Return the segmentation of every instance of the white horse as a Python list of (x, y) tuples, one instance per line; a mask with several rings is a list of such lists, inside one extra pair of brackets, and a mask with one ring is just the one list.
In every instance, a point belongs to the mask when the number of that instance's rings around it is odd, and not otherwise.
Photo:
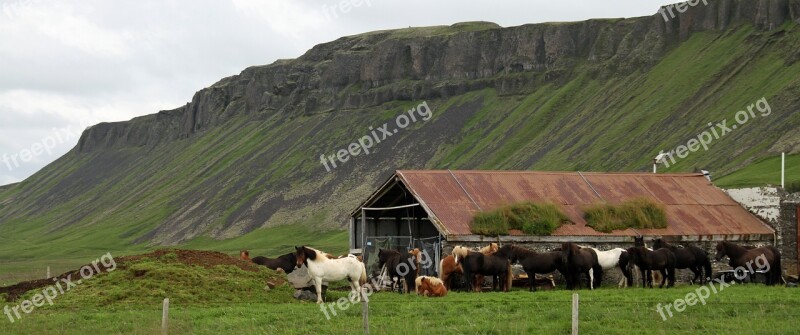
[(323, 303), (321, 292), (323, 281), (337, 281), (347, 279), (350, 283), (355, 300), (351, 295), (351, 301), (359, 302), (361, 298), (361, 285), (365, 284), (367, 280), (366, 270), (364, 264), (355, 257), (346, 257), (335, 259), (329, 258), (327, 254), (318, 250), (308, 247), (302, 246), (296, 248), (296, 264), (298, 267), (305, 264), (314, 283), (317, 295), (317, 303)]
[[(602, 251), (595, 248), (590, 248), (594, 250), (598, 257), (598, 262), (604, 271), (610, 270), (614, 268), (620, 268), (623, 275), (623, 277), (618, 284), (619, 287), (623, 287), (627, 286), (627, 280), (630, 275), (624, 267), (627, 267), (627, 264), (620, 266), (620, 259), (623, 253), (627, 253), (625, 249), (620, 248), (616, 248), (606, 251)], [(601, 283), (597, 283), (598, 288)]]

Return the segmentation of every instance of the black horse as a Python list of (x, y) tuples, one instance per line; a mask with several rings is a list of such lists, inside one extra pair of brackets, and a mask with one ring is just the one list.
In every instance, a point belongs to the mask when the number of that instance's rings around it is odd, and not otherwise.
[(663, 287), (666, 281), (668, 287), (674, 286), (675, 278), (675, 265), (676, 261), (675, 256), (672, 252), (667, 249), (661, 249), (652, 251), (642, 246), (638, 246), (627, 249), (627, 252), (631, 258), (632, 263), (639, 267), (641, 274), (643, 287), (652, 287), (652, 278), (651, 271), (659, 270), (662, 275), (662, 280), (659, 287)]
[(291, 273), (295, 269), (296, 263), (296, 258), (295, 253), (291, 253), (283, 255), (273, 259), (262, 256), (257, 256), (250, 259), (249, 257), (249, 253), (246, 249), (240, 252), (240, 259), (244, 260), (248, 260), (256, 264), (260, 265), (265, 266), (273, 270), (281, 269), (287, 274)]
[(402, 252), (395, 250), (391, 250), (379, 249), (378, 257), (379, 261), (379, 268), (386, 266), (388, 275), (392, 279), (391, 290), (395, 291), (395, 278), (403, 278), (405, 282), (404, 290), (400, 291), (407, 293), (415, 292), (415, 282), (417, 275), (417, 270), (419, 266), (416, 261), (417, 258), (409, 252)]
[(548, 274), (558, 270), (565, 276), (565, 269), (562, 262), (562, 252), (550, 252), (540, 253), (511, 245), (505, 245), (496, 253), (507, 256), (511, 263), (519, 262), (528, 276), (531, 292), (536, 290), (535, 280), (536, 274)]
[(485, 255), (481, 252), (467, 251), (465, 255), (460, 255), (456, 258), (463, 268), (464, 276), (473, 291), (480, 291), (480, 283), (474, 288), (475, 275), (492, 276), (492, 290), (500, 289), (506, 293), (510, 288), (509, 279), (511, 278), (509, 256), (499, 251), (489, 255)]
[[(692, 284), (700, 278), (699, 284), (705, 284), (705, 280), (712, 276), (710, 258), (704, 250), (695, 246), (680, 247), (672, 245), (660, 238), (654, 239), (653, 249), (657, 250), (664, 248), (670, 250), (675, 256), (676, 260), (675, 269), (688, 269), (692, 271), (695, 277), (691, 280)], [(703, 271), (705, 271), (705, 275), (703, 277)]]
[(564, 242), (561, 247), (562, 261), (565, 271), (564, 275), (566, 280), (566, 288), (572, 290), (579, 286), (580, 275), (585, 274), (587, 278), (587, 286), (590, 290), (594, 288), (594, 276), (602, 276), (602, 268), (599, 264), (597, 254), (590, 248), (581, 248), (574, 243), (570, 242)]

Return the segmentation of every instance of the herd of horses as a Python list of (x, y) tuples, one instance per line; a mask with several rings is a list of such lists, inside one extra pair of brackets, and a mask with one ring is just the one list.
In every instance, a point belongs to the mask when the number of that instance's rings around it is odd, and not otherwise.
[[(570, 242), (563, 243), (555, 249), (545, 252), (538, 252), (510, 244), (499, 247), (495, 242), (476, 251), (456, 245), (451, 253), (440, 261), (438, 270), (439, 278), (419, 275), (421, 254), (418, 249), (403, 251), (384, 249), (378, 250), (378, 267), (382, 276), (390, 279), (392, 290), (402, 285), (402, 292), (413, 292), (428, 296), (443, 296), (454, 287), (456, 282), (461, 282), (467, 291), (481, 291), (485, 277), (492, 279), (492, 290), (508, 291), (512, 284), (512, 264), (519, 264), (527, 275), (531, 291), (535, 291), (537, 286), (537, 275), (551, 275), (556, 272), (562, 275), (567, 289), (580, 289), (584, 279), (586, 288), (592, 289), (600, 287), (604, 273), (618, 268), (623, 277), (619, 283), (620, 287), (634, 286), (634, 276), (641, 278), (642, 287), (652, 287), (660, 276), (659, 288), (675, 286), (676, 270), (687, 269), (694, 275), (690, 282), (702, 284), (712, 279), (711, 258), (703, 249), (695, 246), (678, 246), (670, 244), (659, 238), (653, 240), (652, 248), (646, 247), (643, 237), (636, 237), (633, 246), (626, 249), (616, 248), (604, 251)], [(366, 267), (359, 257), (348, 255), (337, 257), (306, 246), (295, 247), (295, 252), (286, 254), (273, 259), (259, 256), (251, 259), (247, 250), (241, 252), (240, 258), (276, 270), (280, 269), (288, 274), (305, 264), (314, 283), (318, 303), (322, 303), (321, 286), (323, 281), (347, 280), (351, 287), (355, 300), (360, 300), (360, 290), (367, 282)], [(778, 284), (782, 281), (781, 272), (780, 252), (773, 246), (758, 247), (740, 246), (731, 242), (724, 241), (717, 244), (715, 258), (718, 262), (725, 257), (729, 258), (729, 265), (734, 269), (742, 268), (749, 269), (751, 282), (757, 272), (765, 274), (767, 286)], [(762, 267), (754, 271), (753, 265), (760, 262)]]

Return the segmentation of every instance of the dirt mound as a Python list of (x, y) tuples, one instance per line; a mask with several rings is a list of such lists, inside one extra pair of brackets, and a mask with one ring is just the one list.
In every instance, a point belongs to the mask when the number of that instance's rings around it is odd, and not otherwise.
[[(246, 261), (241, 260), (232, 256), (220, 252), (196, 250), (168, 249), (160, 249), (147, 254), (119, 257), (114, 259), (117, 267), (115, 271), (125, 269), (130, 265), (146, 259), (167, 259), (171, 262), (179, 263), (187, 265), (194, 265), (201, 266), (207, 269), (220, 265), (235, 266), (245, 271), (254, 272), (258, 272), (260, 268), (256, 264)], [(81, 279), (80, 270), (83, 266), (77, 269), (66, 272), (53, 278), (27, 281), (4, 287), (0, 287), (0, 294), (6, 294), (6, 302), (11, 302), (16, 300), (25, 293), (32, 290), (44, 288), (48, 286), (53, 285), (59, 281), (66, 280), (76, 281)], [(97, 264), (101, 273), (106, 273), (106, 268), (101, 264)], [(91, 263), (84, 266), (92, 267)]]

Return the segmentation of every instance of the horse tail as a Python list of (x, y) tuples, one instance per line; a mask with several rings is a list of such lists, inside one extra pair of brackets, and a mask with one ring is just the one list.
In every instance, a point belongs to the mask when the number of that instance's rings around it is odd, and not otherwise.
[(359, 263), (361, 266), (361, 274), (359, 280), (359, 285), (365, 285), (367, 282), (367, 276), (365, 267), (364, 263), (359, 262)]
[(701, 278), (701, 282), (703, 282), (706, 280), (710, 281), (712, 276), (712, 269), (710, 259), (710, 257), (705, 257), (703, 264), (704, 272), (705, 273), (704, 278)]

